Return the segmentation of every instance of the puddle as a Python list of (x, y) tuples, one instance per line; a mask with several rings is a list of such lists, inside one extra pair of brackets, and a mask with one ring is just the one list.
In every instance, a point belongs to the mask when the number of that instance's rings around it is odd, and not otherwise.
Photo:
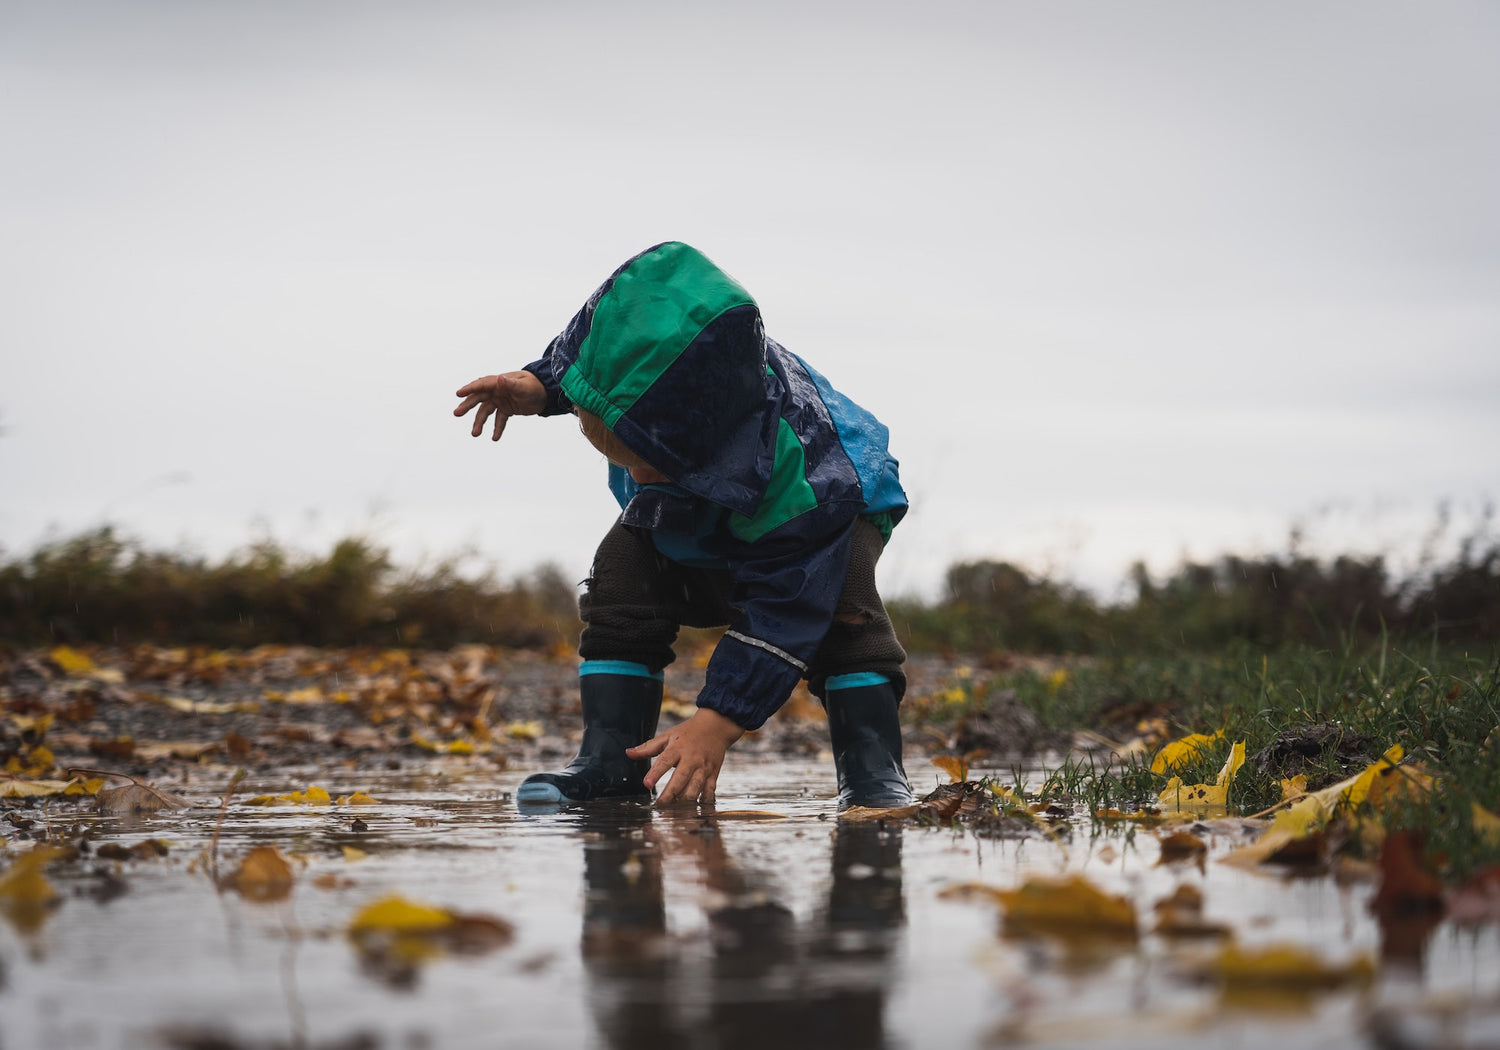
[[(1128, 896), (1148, 927), (1152, 904), (1185, 883), (1202, 890), (1206, 918), (1232, 925), (1241, 944), (1298, 943), (1333, 961), (1392, 952), (1365, 906), (1370, 886), (1338, 887), (1331, 878), (1280, 881), (1213, 862), (1162, 865), (1150, 833), (1091, 835), (1083, 824), (1063, 847), (1040, 839), (980, 839), (964, 832), (841, 824), (832, 818), (832, 771), (824, 762), (739, 762), (722, 778), (720, 810), (770, 810), (784, 818), (702, 820), (625, 804), (529, 816), (509, 799), (523, 773), (350, 774), (309, 777), (336, 794), (362, 788), (381, 800), (372, 807), (230, 807), (219, 832), (220, 870), (230, 870), (253, 845), (274, 844), (294, 859), (298, 885), (288, 900), (258, 903), (216, 891), (202, 866), (220, 817), (211, 809), (124, 821), (57, 809), (49, 819), (53, 836), (67, 842), (91, 827), (93, 846), (161, 838), (171, 853), (157, 860), (55, 864), (48, 874), (63, 902), (32, 934), (0, 920), (0, 1048), (271, 1047), (710, 1047), (1140, 1046), (1263, 1045), (1480, 1046), (1500, 1041), (1500, 943), (1493, 928), (1467, 933), (1442, 924), (1406, 963), (1386, 963), (1369, 987), (1238, 1003), (1187, 974), (1209, 948), (1145, 935), (1139, 941), (1069, 943), (1004, 936), (996, 906), (939, 896), (944, 887), (972, 880), (1011, 889), (1028, 876), (1081, 871), (1103, 890)], [(502, 947), (381, 961), (362, 956), (345, 932), (354, 913), (386, 894), (512, 923), (515, 939)], [(307, 784), (242, 784), (239, 799)], [(124, 886), (94, 872), (115, 871)]]

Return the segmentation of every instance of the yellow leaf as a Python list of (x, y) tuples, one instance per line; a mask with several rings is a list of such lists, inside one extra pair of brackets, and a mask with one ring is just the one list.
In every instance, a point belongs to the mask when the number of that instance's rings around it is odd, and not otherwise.
[(356, 862), (367, 858), (368, 854), (364, 851), (354, 847), (348, 846), (343, 846), (342, 850), (345, 860), (349, 862)]
[(85, 675), (95, 669), (94, 661), (87, 655), (66, 645), (53, 648), (49, 654), (50, 659), (69, 675)]
[(533, 740), (540, 738), (544, 732), (544, 728), (539, 721), (530, 720), (526, 721), (512, 721), (503, 730), (504, 735), (512, 739)]
[(356, 934), (378, 932), (401, 934), (436, 932), (452, 925), (455, 919), (449, 912), (409, 901), (399, 896), (392, 895), (380, 899), (366, 906), (351, 919), (348, 932)]
[(1135, 937), (1136, 933), (1136, 914), (1133, 905), (1125, 898), (1104, 893), (1081, 876), (1070, 876), (1055, 880), (1031, 879), (1014, 891), (997, 891), (995, 895), (1005, 907), (1007, 922), (1032, 930), (1062, 934), (1094, 934)]
[(320, 688), (316, 686), (291, 690), (282, 697), (283, 702), (293, 704), (315, 704), (324, 702), (325, 696)]
[(15, 861), (0, 877), (0, 910), (22, 933), (34, 933), (43, 925), (59, 895), (42, 873), (42, 869), (51, 861), (63, 853), (61, 849), (45, 846), (38, 846)]
[(1472, 825), (1477, 834), (1490, 845), (1500, 844), (1500, 817), (1476, 803), (1472, 803)]
[(1198, 814), (1227, 810), (1227, 796), (1235, 774), (1245, 761), (1245, 743), (1241, 741), (1235, 743), (1214, 784), (1183, 785), (1180, 777), (1173, 776), (1158, 798), (1158, 804), (1166, 813), (1187, 812)]
[(931, 758), (932, 764), (948, 774), (952, 783), (960, 783), (967, 780), (969, 763), (965, 757), (944, 755)]
[[(329, 805), (333, 802), (330, 795), (325, 789), (311, 784), (305, 792), (301, 791), (276, 796), (277, 799), (300, 805)], [(260, 804), (253, 800), (251, 804)]]
[(229, 877), (229, 884), (247, 898), (262, 901), (283, 899), (290, 894), (295, 880), (290, 863), (275, 846), (262, 846), (251, 850), (242, 861), (240, 867)]
[(84, 794), (95, 795), (103, 788), (106, 782), (103, 778), (94, 777), (82, 780), (75, 780), (68, 782), (62, 793), (66, 795), (79, 795)]
[(56, 780), (34, 780), (12, 777), (0, 776), (0, 798), (11, 797), (41, 797), (62, 794), (78, 781), (75, 780), (60, 781)]
[(358, 791), (346, 796), (341, 796), (336, 799), (336, 804), (341, 805), (374, 805), (379, 804), (377, 799), (362, 791)]
[(1296, 945), (1272, 945), (1254, 949), (1228, 945), (1209, 966), (1209, 973), (1231, 988), (1281, 987), (1299, 990), (1334, 987), (1354, 982), (1367, 982), (1374, 974), (1374, 965), (1368, 956), (1361, 956), (1342, 966), (1329, 965), (1313, 952)]
[(1279, 784), (1283, 801), (1295, 798), (1306, 793), (1307, 779), (1306, 774), (1299, 774), (1291, 778), (1279, 780)]
[(16, 860), (0, 877), (0, 902), (7, 906), (47, 904), (57, 897), (57, 893), (42, 873), (42, 869), (65, 851), (54, 847), (38, 846)]
[(1205, 748), (1223, 737), (1225, 731), (1221, 730), (1213, 734), (1193, 734), (1165, 745), (1153, 760), (1151, 771), (1157, 774), (1168, 773), (1197, 759)]
[(277, 796), (265, 795), (258, 795), (247, 800), (244, 804), (254, 806), (273, 806), (283, 799)]
[(1225, 862), (1249, 867), (1260, 863), (1293, 841), (1303, 838), (1324, 827), (1341, 808), (1353, 810), (1366, 800), (1375, 777), (1383, 770), (1391, 769), (1404, 756), (1402, 745), (1393, 745), (1380, 760), (1370, 764), (1361, 772), (1326, 788), (1310, 793), (1294, 804), (1276, 814), (1269, 828), (1254, 842), (1234, 850), (1222, 858)]

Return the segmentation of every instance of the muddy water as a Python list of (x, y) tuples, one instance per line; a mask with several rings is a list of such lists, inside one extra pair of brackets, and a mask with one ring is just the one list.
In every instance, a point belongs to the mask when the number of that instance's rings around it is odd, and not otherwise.
[[(1472, 934), (1440, 926), (1384, 964), (1369, 987), (1237, 998), (1192, 975), (1209, 946), (1160, 939), (1063, 941), (1005, 936), (995, 906), (940, 895), (945, 887), (972, 880), (1010, 889), (1027, 876), (1077, 871), (1135, 903), (1148, 930), (1152, 904), (1184, 882), (1203, 890), (1208, 918), (1232, 925), (1241, 944), (1288, 942), (1313, 948), (1333, 964), (1362, 953), (1397, 955), (1367, 913), (1368, 884), (1342, 888), (1327, 878), (1285, 881), (1218, 865), (1163, 865), (1150, 833), (1091, 835), (1085, 823), (1059, 844), (1033, 839), (982, 839), (957, 831), (841, 825), (833, 818), (831, 771), (816, 762), (784, 761), (733, 765), (723, 778), (720, 810), (770, 810), (782, 819), (704, 819), (627, 806), (524, 815), (508, 798), (522, 774), (474, 774), (459, 766), (383, 777), (311, 774), (305, 780), (243, 785), (239, 798), (319, 783), (335, 793), (363, 789), (381, 799), (378, 807), (230, 807), (219, 838), (219, 866), (228, 871), (252, 845), (271, 843), (298, 859), (298, 886), (287, 900), (258, 903), (215, 890), (203, 864), (219, 815), (212, 809), (126, 821), (57, 810), (48, 819), (59, 840), (92, 828), (92, 845), (162, 838), (172, 851), (159, 860), (54, 864), (50, 874), (64, 901), (34, 932), (0, 921), (0, 1049), (139, 1047), (703, 1047), (1236, 1046), (1480, 1046), (1500, 1043), (1500, 945), (1492, 928)], [(389, 893), (463, 913), (497, 916), (515, 925), (513, 942), (485, 950), (396, 959), (361, 956), (345, 933), (352, 914)]]

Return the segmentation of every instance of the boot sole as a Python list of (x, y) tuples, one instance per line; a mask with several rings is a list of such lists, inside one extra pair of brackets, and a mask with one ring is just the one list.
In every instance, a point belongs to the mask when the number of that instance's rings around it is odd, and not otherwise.
[(517, 790), (515, 797), (518, 802), (533, 803), (561, 803), (569, 800), (556, 785), (544, 782), (538, 783), (523, 783)]

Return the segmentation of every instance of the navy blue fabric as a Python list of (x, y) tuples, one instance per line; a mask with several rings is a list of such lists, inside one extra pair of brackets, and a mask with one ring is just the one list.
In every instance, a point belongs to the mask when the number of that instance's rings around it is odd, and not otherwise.
[[(612, 428), (627, 447), (674, 481), (666, 485), (637, 486), (620, 467), (610, 467), (610, 485), (622, 507), (622, 523), (652, 531), (654, 545), (663, 556), (688, 566), (726, 568), (734, 581), (729, 599), (737, 617), (711, 657), (698, 705), (720, 712), (749, 730), (757, 727), (786, 701), (828, 631), (847, 571), (853, 525), (862, 516), (888, 514), (894, 523), (907, 509), (884, 426), (765, 333), (757, 307), (738, 307), (718, 315)], [(734, 513), (753, 519), (772, 477), (777, 436), (784, 419), (801, 444), (815, 505), (750, 542), (732, 529)], [(558, 384), (590, 330), (595, 306), (632, 258), (596, 292), (539, 359), (526, 366), (548, 389), (548, 415), (571, 410)]]

